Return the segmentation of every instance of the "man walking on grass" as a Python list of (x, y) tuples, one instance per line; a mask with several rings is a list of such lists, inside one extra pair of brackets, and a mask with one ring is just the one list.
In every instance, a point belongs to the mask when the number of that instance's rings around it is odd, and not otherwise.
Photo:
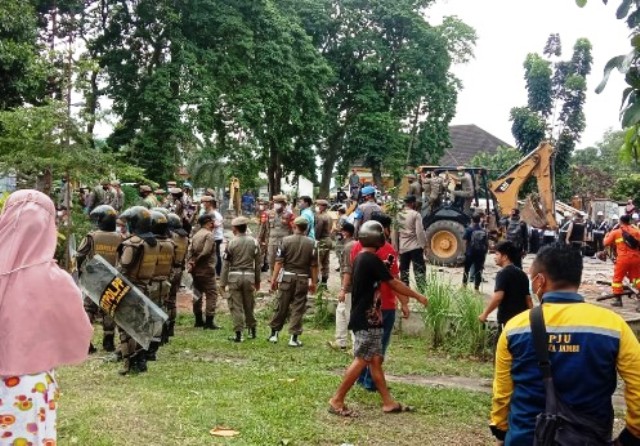
[(354, 261), (352, 279), (352, 309), (349, 326), (354, 333), (354, 360), (346, 371), (342, 382), (334, 395), (329, 402), (329, 413), (345, 417), (355, 416), (355, 413), (347, 408), (344, 401), (347, 394), (365, 368), (369, 365), (375, 385), (383, 400), (382, 408), (384, 413), (394, 413), (412, 411), (411, 407), (403, 405), (392, 398), (387, 387), (382, 366), (383, 359), (382, 342), (383, 327), (379, 284), (386, 283), (398, 294), (414, 297), (426, 306), (427, 298), (412, 290), (399, 280), (393, 278), (384, 264), (376, 255), (376, 250), (383, 246), (386, 241), (382, 225), (374, 221), (369, 221), (361, 226), (358, 239), (364, 248)]
[(533, 307), (532, 299), (530, 295), (529, 284), (528, 278), (525, 272), (515, 265), (516, 261), (521, 259), (521, 251), (519, 247), (515, 246), (509, 241), (502, 241), (497, 244), (495, 248), (495, 261), (496, 265), (502, 268), (496, 276), (494, 293), (491, 300), (479, 318), (482, 323), (486, 322), (489, 315), (497, 308), (498, 335), (500, 334), (504, 326), (510, 319), (528, 309)]

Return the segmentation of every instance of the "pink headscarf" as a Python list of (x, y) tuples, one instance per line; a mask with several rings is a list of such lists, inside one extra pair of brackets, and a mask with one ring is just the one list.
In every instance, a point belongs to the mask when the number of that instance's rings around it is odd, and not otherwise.
[(83, 308), (81, 293), (70, 276), (56, 264), (53, 258), (55, 252), (57, 236), (55, 221), (55, 209), (51, 199), (44, 194), (34, 190), (21, 190), (10, 195), (0, 216), (0, 376), (34, 374), (50, 370), (63, 364), (78, 363), (86, 359), (93, 330)]

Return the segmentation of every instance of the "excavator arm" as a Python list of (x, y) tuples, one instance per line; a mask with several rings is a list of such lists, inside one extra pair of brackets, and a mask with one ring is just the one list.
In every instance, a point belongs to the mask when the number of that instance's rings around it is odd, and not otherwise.
[[(518, 208), (518, 196), (523, 185), (532, 176), (536, 178), (538, 191), (539, 208), (533, 211), (552, 229), (557, 229), (555, 213), (554, 170), (554, 149), (548, 142), (542, 142), (539, 146), (507, 171), (498, 179), (490, 183), (489, 188), (493, 194), (499, 206), (500, 212), (503, 217), (508, 216), (512, 208)], [(532, 202), (536, 200), (528, 200)]]

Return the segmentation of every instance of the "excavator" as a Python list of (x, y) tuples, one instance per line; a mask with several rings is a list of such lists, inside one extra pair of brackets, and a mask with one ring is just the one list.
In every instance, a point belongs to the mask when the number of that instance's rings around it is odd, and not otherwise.
[(427, 238), (427, 255), (430, 263), (451, 266), (459, 264), (464, 260), (464, 245), (463, 236), (465, 228), (469, 226), (472, 214), (481, 210), (486, 214), (488, 232), (495, 241), (500, 237), (500, 221), (508, 217), (512, 209), (519, 208), (519, 194), (524, 184), (533, 176), (537, 180), (537, 192), (528, 196), (521, 214), (524, 221), (535, 227), (546, 227), (556, 230), (554, 180), (554, 149), (548, 142), (542, 142), (538, 147), (523, 158), (494, 181), (488, 182), (486, 168), (451, 166), (422, 166), (417, 169), (425, 184), (431, 181), (440, 185), (442, 191), (425, 198), (422, 211), (423, 224)]

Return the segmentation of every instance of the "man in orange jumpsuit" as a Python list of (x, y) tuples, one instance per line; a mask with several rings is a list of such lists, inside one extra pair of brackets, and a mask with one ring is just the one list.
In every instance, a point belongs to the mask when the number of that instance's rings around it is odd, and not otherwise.
[[(640, 287), (640, 248), (640, 230), (630, 224), (631, 218), (628, 214), (620, 217), (620, 224), (606, 235), (604, 242), (604, 246), (615, 246), (617, 253), (617, 260), (614, 267), (614, 273), (612, 283), (613, 294), (621, 295), (624, 292), (623, 281), (626, 276), (634, 288)], [(630, 246), (634, 243), (625, 241), (625, 233), (637, 240), (636, 247)], [(622, 306), (622, 300), (620, 296), (612, 305), (617, 306)]]

